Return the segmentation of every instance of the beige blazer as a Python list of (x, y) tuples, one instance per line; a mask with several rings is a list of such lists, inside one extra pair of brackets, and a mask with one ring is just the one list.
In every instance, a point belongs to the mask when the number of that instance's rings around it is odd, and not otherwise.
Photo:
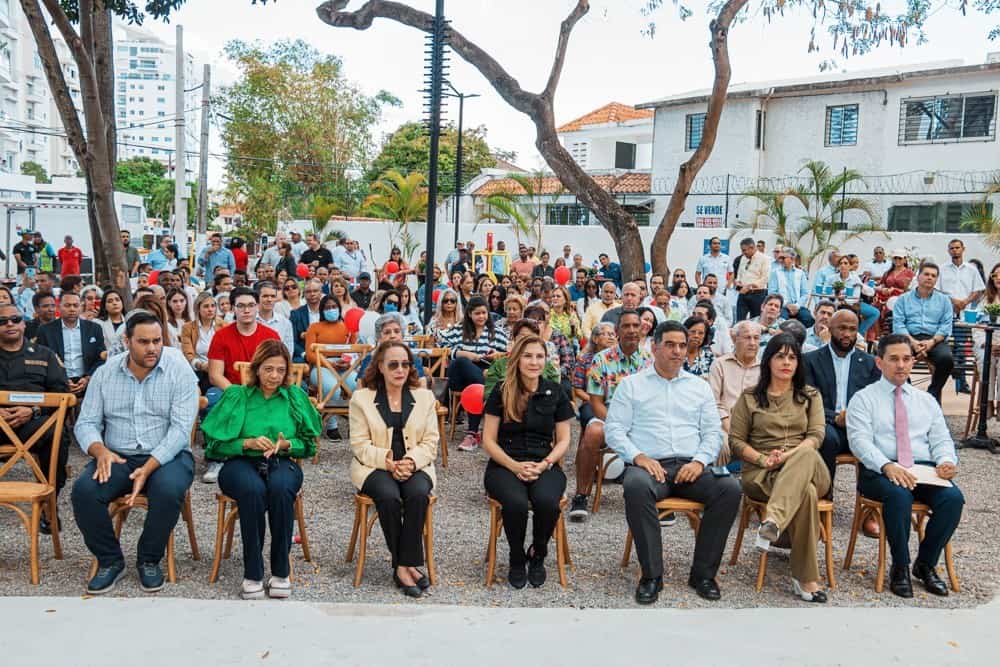
[[(385, 460), (391, 449), (393, 429), (386, 426), (376, 402), (376, 391), (372, 389), (358, 389), (353, 392), (349, 407), (350, 441), (353, 457), (350, 468), (351, 480), (356, 489), (360, 490), (369, 474), (377, 469), (386, 469)], [(410, 388), (414, 403), (404, 426), (404, 442), (408, 457), (414, 461), (417, 470), (422, 470), (436, 483), (435, 469), (433, 463), (436, 458), (439, 439), (435, 397), (430, 390), (419, 388)]]

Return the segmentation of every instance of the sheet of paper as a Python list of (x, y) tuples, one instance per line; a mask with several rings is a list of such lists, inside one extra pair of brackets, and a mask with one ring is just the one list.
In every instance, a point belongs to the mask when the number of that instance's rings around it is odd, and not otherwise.
[(916, 464), (907, 470), (916, 477), (918, 484), (922, 484), (945, 487), (950, 487), (953, 485), (951, 481), (943, 479), (937, 475), (936, 468), (928, 465)]

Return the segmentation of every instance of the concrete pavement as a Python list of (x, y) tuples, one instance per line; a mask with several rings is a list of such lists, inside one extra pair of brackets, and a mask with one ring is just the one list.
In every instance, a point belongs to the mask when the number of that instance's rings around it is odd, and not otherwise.
[(926, 610), (914, 608), (829, 608), (802, 605), (780, 609), (644, 609), (626, 610), (445, 607), (405, 603), (394, 605), (354, 605), (267, 601), (260, 602), (216, 601), (150, 597), (141, 599), (57, 598), (0, 598), (0, 663), (14, 667), (41, 665), (106, 666), (110, 664), (167, 665), (429, 665), (560, 665), (722, 664), (867, 665), (894, 663), (917, 665), (996, 665), (998, 659), (991, 638), (1000, 621), (1000, 602), (965, 610)]

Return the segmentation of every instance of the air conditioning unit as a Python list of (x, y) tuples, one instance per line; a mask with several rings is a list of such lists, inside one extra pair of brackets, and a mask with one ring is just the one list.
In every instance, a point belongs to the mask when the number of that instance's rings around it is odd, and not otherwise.
[(986, 64), (993, 64), (1000, 63), (1000, 51), (993, 52), (988, 52), (986, 58)]

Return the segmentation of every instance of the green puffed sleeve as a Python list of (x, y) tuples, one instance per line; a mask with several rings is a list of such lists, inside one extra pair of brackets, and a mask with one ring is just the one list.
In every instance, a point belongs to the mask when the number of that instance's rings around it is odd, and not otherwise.
[(217, 460), (226, 460), (244, 454), (243, 443), (244, 438), (242, 434), (248, 394), (251, 389), (241, 385), (232, 385), (224, 391), (218, 403), (214, 406), (203, 421), (201, 427), (205, 438), (206, 458)]
[(288, 456), (299, 459), (312, 457), (315, 453), (315, 439), (321, 432), (322, 426), (320, 416), (304, 391), (297, 386), (292, 385), (285, 389), (292, 418), (296, 426), (296, 431), (293, 437), (288, 438), (291, 445)]

